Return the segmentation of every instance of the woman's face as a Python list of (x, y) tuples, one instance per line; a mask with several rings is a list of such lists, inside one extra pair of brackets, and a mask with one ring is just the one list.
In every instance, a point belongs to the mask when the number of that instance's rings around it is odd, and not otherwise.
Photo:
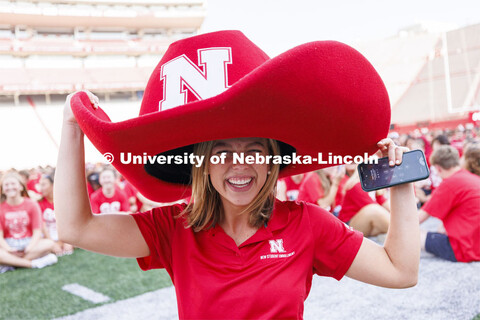
[(269, 164), (249, 164), (233, 163), (233, 153), (255, 156), (257, 154), (264, 156), (268, 155), (268, 149), (266, 139), (256, 138), (235, 138), (237, 139), (217, 140), (214, 144), (212, 150), (212, 156), (221, 156), (222, 152), (226, 154), (226, 158), (224, 163), (212, 164), (208, 158), (208, 172), (212, 185), (220, 195), (225, 209), (235, 207), (244, 207), (250, 204), (262, 188), (266, 181), (269, 168)]
[(115, 185), (115, 176), (112, 170), (105, 170), (99, 174), (99, 182), (102, 187), (107, 188), (113, 188)]
[(8, 177), (3, 181), (2, 186), (2, 193), (8, 198), (13, 198), (20, 194), (22, 189), (22, 187), (19, 181), (14, 177)]
[(51, 182), (48, 178), (41, 178), (40, 181), (40, 191), (43, 197), (48, 197), (52, 194), (53, 190), (53, 186)]

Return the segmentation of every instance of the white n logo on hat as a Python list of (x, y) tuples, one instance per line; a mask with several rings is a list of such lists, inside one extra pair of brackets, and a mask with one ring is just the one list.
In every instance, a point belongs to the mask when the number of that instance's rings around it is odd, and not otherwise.
[(273, 253), (284, 253), (286, 252), (283, 246), (283, 239), (279, 239), (277, 240), (269, 240), (270, 248), (270, 252)]
[(186, 55), (182, 55), (162, 65), (160, 76), (163, 81), (164, 89), (163, 99), (159, 104), (159, 111), (176, 107), (187, 103), (187, 89), (199, 99), (207, 99), (223, 92), (228, 88), (227, 64), (231, 64), (231, 48), (206, 48), (198, 50), (198, 56), (199, 66), (203, 66), (203, 71), (190, 60)]

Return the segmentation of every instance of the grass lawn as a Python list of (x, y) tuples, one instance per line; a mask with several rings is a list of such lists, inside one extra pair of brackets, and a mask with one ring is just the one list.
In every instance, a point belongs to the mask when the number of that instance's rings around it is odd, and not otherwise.
[(140, 270), (135, 259), (115, 258), (88, 252), (77, 248), (73, 255), (61, 257), (57, 264), (43, 269), (19, 269), (9, 272), (0, 275), (0, 319), (49, 319), (75, 313), (82, 310), (91, 308), (98, 305), (66, 292), (61, 289), (65, 284), (77, 283), (112, 298), (108, 303), (131, 297), (171, 285), (170, 278), (165, 270), (153, 270), (145, 272)]

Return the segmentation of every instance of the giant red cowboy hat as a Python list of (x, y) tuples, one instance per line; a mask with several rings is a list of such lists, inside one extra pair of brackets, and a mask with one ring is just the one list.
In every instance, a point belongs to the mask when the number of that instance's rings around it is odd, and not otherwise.
[[(78, 93), (71, 98), (72, 110), (82, 130), (101, 153), (113, 153), (115, 168), (144, 195), (152, 200), (164, 202), (177, 200), (189, 195), (191, 165), (154, 165), (122, 164), (120, 154), (129, 152), (133, 155), (182, 154), (193, 151), (192, 145), (199, 142), (240, 137), (262, 137), (280, 140), (282, 155), (295, 151), (299, 155), (310, 155), (317, 157), (318, 152), (342, 156), (372, 153), (377, 150), (376, 143), (387, 135), (390, 121), (390, 104), (384, 84), (372, 65), (357, 51), (342, 43), (331, 41), (311, 42), (294, 48), (272, 59), (238, 31), (221, 31), (184, 39), (171, 44), (152, 74), (145, 90), (139, 117), (115, 123), (99, 108), (94, 109), (85, 93)], [(328, 166), (322, 163), (283, 166), (279, 175), (284, 176), (310, 171)]]

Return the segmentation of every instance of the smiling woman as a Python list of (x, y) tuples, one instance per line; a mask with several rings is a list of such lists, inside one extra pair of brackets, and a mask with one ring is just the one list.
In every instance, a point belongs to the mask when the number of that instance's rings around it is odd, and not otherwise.
[(188, 216), (189, 225), (199, 231), (208, 226), (214, 226), (219, 222), (226, 228), (227, 222), (232, 229), (234, 219), (241, 215), (245, 219), (244, 224), (257, 228), (267, 222), (272, 212), (275, 199), (275, 187), (279, 171), (279, 165), (257, 164), (252, 165), (242, 164), (234, 164), (232, 160), (232, 153), (254, 154), (259, 153), (263, 155), (271, 154), (276, 155), (280, 153), (278, 144), (275, 140), (256, 138), (238, 138), (234, 139), (211, 141), (198, 144), (194, 149), (195, 154), (203, 155), (209, 158), (213, 155), (226, 154), (225, 162), (215, 165), (210, 162), (204, 163), (201, 167), (192, 169), (192, 195), (194, 200), (184, 211)]
[[(98, 98), (89, 92), (70, 95), (65, 103), (62, 136), (56, 173), (55, 204), (60, 238), (81, 248), (109, 255), (136, 258), (141, 269), (166, 268), (175, 286), (180, 319), (255, 319), (302, 318), (304, 302), (309, 293), (314, 274), (340, 279), (345, 275), (375, 285), (400, 288), (414, 285), (417, 279), (419, 256), (419, 229), (412, 185), (397, 186), (391, 190), (392, 225), (384, 248), (373, 243), (318, 206), (302, 203), (276, 201), (275, 196), (277, 177), (317, 169), (319, 165), (234, 162), (234, 154), (268, 157), (296, 153), (301, 156), (325, 151), (356, 155), (377, 150), (393, 163), (400, 164), (404, 150), (388, 139), (379, 140), (387, 133), (390, 109), (385, 88), (375, 70), (360, 54), (347, 46), (333, 42), (317, 42), (295, 48), (278, 58), (270, 59), (239, 32), (223, 31), (182, 40), (171, 45), (154, 72), (146, 89), (140, 118), (112, 124), (98, 105)], [(207, 158), (225, 158), (223, 162), (204, 161), (201, 165), (126, 165), (117, 160), (112, 164), (143, 193), (155, 200), (178, 200), (191, 194), (190, 203), (159, 207), (150, 211), (128, 215), (93, 215), (86, 194), (83, 139), (85, 133), (102, 152), (126, 151), (138, 154), (173, 155), (195, 154)], [(345, 128), (351, 130), (350, 139), (345, 139)]]
[(42, 268), (57, 262), (57, 257), (52, 253), (54, 245), (52, 239), (43, 239), (41, 226), (42, 222), (40, 208), (37, 203), (29, 198), (25, 187), (20, 176), (15, 172), (9, 172), (2, 179), (0, 183), (0, 192), (1, 196), (0, 207), (0, 273), (4, 270), (12, 267), (31, 268)]

